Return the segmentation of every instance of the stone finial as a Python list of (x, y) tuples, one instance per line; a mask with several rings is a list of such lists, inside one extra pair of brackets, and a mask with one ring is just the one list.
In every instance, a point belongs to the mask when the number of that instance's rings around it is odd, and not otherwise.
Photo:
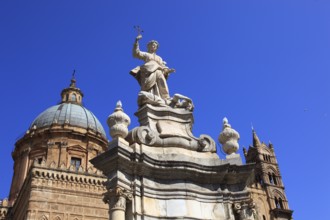
[(114, 113), (110, 114), (107, 120), (107, 123), (110, 129), (110, 135), (112, 138), (116, 138), (119, 137), (124, 138), (127, 136), (128, 132), (128, 127), (130, 123), (130, 119), (128, 115), (124, 113), (121, 101), (118, 101), (115, 108)]
[(252, 130), (253, 140), (253, 147), (260, 147), (261, 145), (261, 143), (254, 129)]
[(268, 145), (270, 149), (273, 149), (274, 148), (272, 143), (270, 142), (272, 141), (269, 141), (269, 145)]
[(8, 200), (7, 198), (3, 199), (2, 201), (0, 200), (1, 201), (0, 205), (2, 205), (4, 207), (8, 207), (8, 203), (9, 205)]
[(243, 145), (243, 152), (245, 157), (247, 157), (247, 150)]
[(238, 141), (240, 137), (238, 132), (236, 130), (232, 129), (230, 124), (228, 123), (228, 119), (225, 117), (223, 120), (223, 128), (218, 138), (219, 142), (222, 144), (222, 148), (224, 152), (228, 155), (230, 155), (236, 153), (239, 148), (239, 146)]

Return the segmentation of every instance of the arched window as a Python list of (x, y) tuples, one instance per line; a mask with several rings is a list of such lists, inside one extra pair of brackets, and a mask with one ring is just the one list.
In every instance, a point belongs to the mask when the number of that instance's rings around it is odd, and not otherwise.
[(263, 216), (263, 220), (266, 220), (266, 218), (264, 214)]
[(282, 198), (279, 198), (279, 205), (281, 209), (284, 209), (283, 202)]
[(272, 176), (270, 172), (268, 173), (269, 181), (271, 184), (274, 184)]
[(272, 176), (274, 184), (277, 185), (277, 180), (275, 174), (273, 172)]
[(71, 101), (76, 101), (76, 94), (72, 94), (71, 97)]
[(275, 196), (275, 206), (276, 208), (280, 208), (280, 205), (278, 200)]

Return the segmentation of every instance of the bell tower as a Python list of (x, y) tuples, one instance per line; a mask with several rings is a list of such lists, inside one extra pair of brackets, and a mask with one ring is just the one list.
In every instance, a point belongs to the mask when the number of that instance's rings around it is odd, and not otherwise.
[(246, 163), (255, 163), (255, 179), (250, 186), (250, 190), (253, 199), (258, 207), (259, 219), (265, 220), (292, 219), (292, 215), (293, 211), (289, 207), (287, 198), (285, 192), (285, 188), (282, 179), (277, 159), (274, 150), (272, 142), (267, 145), (260, 141), (255, 131), (253, 129), (252, 133), (253, 139), (253, 143), (248, 150), (243, 149), (246, 161)]

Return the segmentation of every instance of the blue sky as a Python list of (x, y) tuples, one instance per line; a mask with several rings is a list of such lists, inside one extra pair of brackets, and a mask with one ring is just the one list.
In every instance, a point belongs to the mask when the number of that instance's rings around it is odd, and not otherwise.
[[(0, 141), (1, 181), (0, 198), (8, 197), (13, 165), (11, 155), (16, 139), (25, 132), (35, 117), (47, 108), (59, 102), (61, 90), (69, 85), (72, 70), (76, 69), (77, 84), (85, 94), (84, 103), (99, 119), (107, 131), (106, 117), (113, 112), (117, 100), (121, 100), (125, 111), (132, 119), (131, 129), (138, 125), (134, 113), (137, 109), (136, 99), (139, 88), (138, 84), (128, 71), (141, 63), (132, 57), (131, 50), (136, 34), (133, 25), (140, 25), (144, 30), (141, 49), (145, 49), (145, 44), (153, 38), (160, 42), (159, 54), (176, 72), (171, 75), (168, 82), (171, 95), (178, 93), (191, 97), (195, 105), (193, 133), (197, 136), (204, 133), (210, 135), (216, 140), (221, 130), (222, 118), (226, 116), (233, 128), (241, 134), (239, 153), (252, 142), (251, 123), (263, 142), (271, 141), (274, 145), (290, 206), (294, 211), (294, 219), (324, 219), (323, 213), (328, 207), (329, 160), (330, 112), (330, 2), (323, 0), (230, 0), (130, 1), (63, 1), (14, 1), (0, 0), (0, 72), (1, 80), (0, 93), (2, 122)], [(218, 153), (223, 160), (225, 155)]]

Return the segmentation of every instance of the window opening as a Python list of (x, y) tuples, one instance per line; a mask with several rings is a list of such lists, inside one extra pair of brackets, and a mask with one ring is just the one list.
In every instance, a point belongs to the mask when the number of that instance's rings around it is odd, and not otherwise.
[(274, 184), (277, 185), (277, 181), (274, 173), (272, 175)]
[(277, 198), (275, 196), (275, 204), (276, 208), (280, 209), (280, 204)]
[(269, 181), (271, 184), (274, 184), (273, 179), (271, 173), (268, 173)]
[(76, 172), (78, 170), (81, 165), (81, 159), (80, 158), (72, 157), (71, 160), (71, 165), (72, 165), (76, 168)]
[(76, 101), (76, 94), (72, 94), (71, 97), (71, 101)]
[(284, 208), (282, 198), (279, 198), (279, 205), (282, 210)]
[(42, 156), (41, 158), (40, 156), (38, 159), (37, 157), (38, 164), (41, 164), (43, 160)]

